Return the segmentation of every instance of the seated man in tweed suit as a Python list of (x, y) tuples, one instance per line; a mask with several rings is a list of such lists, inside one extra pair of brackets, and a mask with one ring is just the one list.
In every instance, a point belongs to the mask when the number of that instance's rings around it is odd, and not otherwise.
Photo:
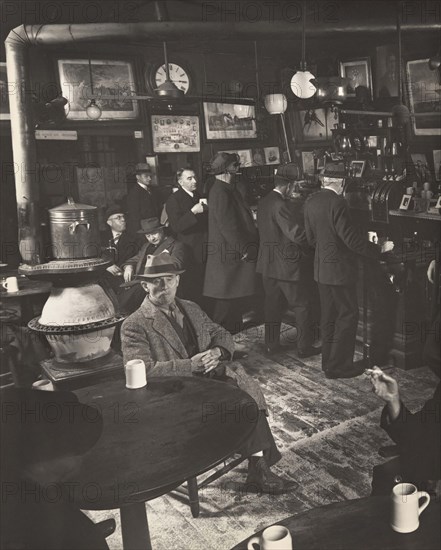
[(148, 375), (159, 376), (188, 376), (197, 375), (210, 376), (226, 382), (233, 383), (253, 397), (256, 402), (258, 418), (256, 428), (251, 436), (238, 452), (250, 459), (247, 480), (246, 490), (276, 494), (286, 491), (288, 483), (270, 471), (270, 466), (282, 458), (276, 446), (266, 418), (266, 402), (258, 383), (247, 375), (242, 365), (231, 361), (234, 349), (233, 337), (225, 329), (210, 320), (198, 305), (192, 302), (175, 298), (181, 270), (177, 270), (169, 253), (165, 252), (154, 256), (148, 256), (144, 273), (138, 276), (147, 295), (139, 309), (127, 318), (122, 325), (122, 350), (125, 365), (131, 359), (142, 359), (145, 363)]

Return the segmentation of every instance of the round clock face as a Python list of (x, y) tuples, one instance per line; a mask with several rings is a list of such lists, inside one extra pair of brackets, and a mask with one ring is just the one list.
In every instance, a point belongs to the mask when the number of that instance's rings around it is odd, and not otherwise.
[[(190, 77), (186, 70), (180, 66), (174, 63), (169, 63), (169, 68), (170, 78), (172, 82), (176, 85), (178, 89), (182, 90), (184, 94), (188, 92), (190, 85)], [(166, 78), (166, 74), (165, 63), (156, 70), (154, 77), (156, 86), (158, 87), (165, 82)]]

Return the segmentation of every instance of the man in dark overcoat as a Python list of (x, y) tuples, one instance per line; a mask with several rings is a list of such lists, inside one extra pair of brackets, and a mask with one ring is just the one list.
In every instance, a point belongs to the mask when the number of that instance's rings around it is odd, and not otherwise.
[(298, 355), (303, 358), (318, 354), (322, 349), (313, 347), (314, 334), (311, 316), (312, 251), (306, 240), (301, 204), (286, 200), (286, 191), (291, 180), (275, 175), (275, 188), (259, 201), (257, 215), (259, 234), (259, 253), (256, 270), (261, 273), (265, 294), (264, 312), (265, 316), (265, 340), (266, 352), (270, 354), (279, 350), (280, 332), (284, 300), (295, 311), (297, 334), (297, 347)]
[(381, 253), (392, 250), (394, 243), (387, 241), (379, 246), (360, 235), (351, 220), (348, 204), (342, 196), (344, 183), (344, 177), (324, 176), (324, 189), (307, 198), (304, 209), (306, 235), (310, 245), (315, 247), (314, 266), (314, 278), (318, 284), (321, 308), (322, 368), (327, 378), (348, 378), (359, 376), (364, 370), (363, 361), (353, 364), (358, 316), (358, 307), (356, 289), (358, 269), (358, 258), (362, 257), (373, 260), (379, 260)]
[(214, 306), (212, 316), (214, 321), (233, 333), (241, 331), (244, 303), (242, 299), (253, 295), (256, 291), (255, 259), (257, 255), (258, 243), (258, 235), (251, 212), (235, 185), (234, 178), (240, 166), (238, 154), (217, 153), (211, 162), (211, 172), (217, 176), (210, 190), (208, 201), (208, 230), (207, 263), (204, 287), (204, 295), (214, 299)]
[(137, 163), (135, 172), (136, 178), (136, 182), (129, 191), (127, 198), (127, 229), (131, 234), (135, 234), (141, 227), (141, 220), (155, 217), (160, 218), (163, 201), (156, 182), (153, 178), (151, 167), (145, 163)]
[(192, 265), (186, 268), (186, 279), (187, 287), (185, 291), (186, 297), (202, 306), (202, 294), (205, 271), (207, 239), (208, 235), (208, 211), (207, 200), (201, 198), (197, 190), (197, 183), (195, 172), (190, 169), (178, 169), (176, 177), (179, 186), (178, 190), (171, 194), (167, 200), (165, 206), (170, 228), (180, 242), (184, 243), (191, 249), (193, 257)]

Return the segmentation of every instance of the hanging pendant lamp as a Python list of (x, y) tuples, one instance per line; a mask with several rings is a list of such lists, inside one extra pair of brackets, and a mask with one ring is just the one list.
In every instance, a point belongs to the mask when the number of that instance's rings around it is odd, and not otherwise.
[(306, 10), (306, 3), (303, 1), (302, 8), (302, 59), (300, 65), (300, 70), (295, 73), (292, 78), (290, 84), (292, 92), (298, 97), (302, 99), (306, 99), (310, 98), (315, 94), (317, 89), (311, 81), (315, 79), (315, 77), (307, 68), (306, 59), (306, 34), (305, 30)]
[(86, 109), (86, 113), (89, 118), (93, 120), (97, 120), (102, 116), (102, 111), (100, 107), (96, 104), (96, 100), (94, 94), (93, 81), (91, 60), (89, 55), (89, 74), (91, 89), (91, 99)]

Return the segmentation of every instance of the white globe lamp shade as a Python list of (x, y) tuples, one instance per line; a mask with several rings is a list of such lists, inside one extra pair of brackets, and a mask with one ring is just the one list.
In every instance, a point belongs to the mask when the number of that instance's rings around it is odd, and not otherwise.
[(286, 111), (287, 107), (287, 100), (285, 94), (269, 94), (265, 96), (264, 101), (265, 107), (269, 114), (282, 114)]
[(316, 88), (310, 81), (316, 77), (308, 71), (297, 71), (293, 76), (290, 83), (292, 92), (298, 97), (302, 99), (307, 99), (312, 97), (316, 92)]
[(94, 99), (92, 99), (89, 104), (86, 108), (86, 113), (89, 118), (93, 120), (97, 120), (101, 117), (102, 113), (102, 112), (101, 108), (97, 105)]

